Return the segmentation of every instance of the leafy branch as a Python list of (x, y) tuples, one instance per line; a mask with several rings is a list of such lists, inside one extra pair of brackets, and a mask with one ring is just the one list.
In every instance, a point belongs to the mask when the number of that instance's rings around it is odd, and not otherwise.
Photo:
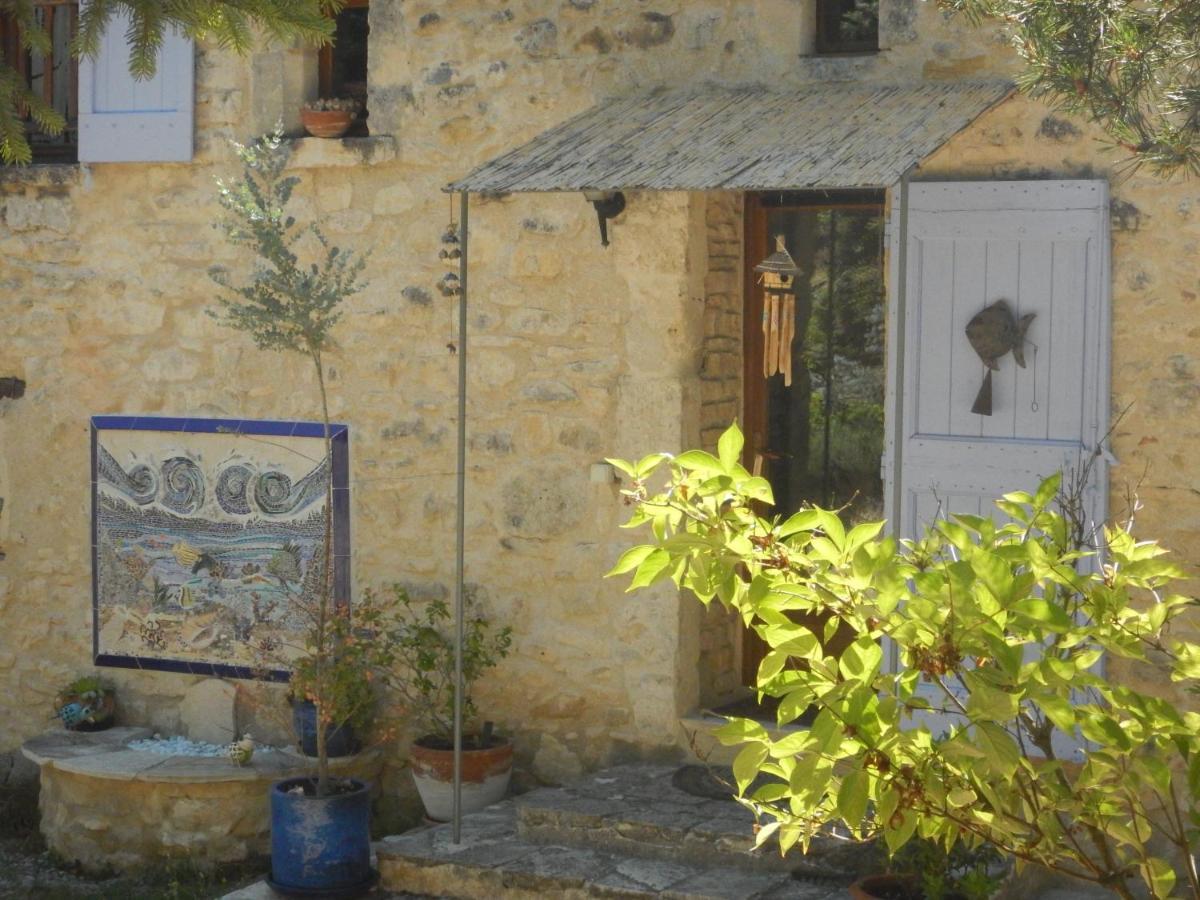
[[(740, 749), (733, 768), (743, 803), (770, 822), (759, 831), (760, 843), (774, 836), (784, 852), (838, 822), (860, 839), (881, 838), (894, 853), (916, 835), (946, 846), (987, 842), (1022, 861), (1039, 863), (1132, 897), (1139, 879), (1156, 898), (1168, 896), (1177, 884), (1172, 862), (1156, 848), (1169, 844), (1192, 897), (1200, 894), (1193, 856), (1200, 845), (1200, 715), (1106, 677), (1096, 664), (1124, 659), (1187, 691), (1200, 685), (1200, 646), (1174, 635), (1171, 624), (1197, 602), (1169, 590), (1180, 572), (1155, 542), (1135, 540), (1129, 522), (1104, 529), (1098, 550), (1075, 543), (1092, 535), (1078, 524), (1079, 504), (1057, 504), (1063, 481), (1049, 478), (1034, 493), (1012, 492), (996, 502), (1001, 519), (963, 514), (933, 524), (918, 541), (882, 536), (882, 522), (847, 527), (833, 511), (807, 507), (787, 518), (764, 518), (755, 511), (772, 502), (770, 486), (741, 467), (742, 436), (735, 426), (722, 436), (716, 456), (699, 451), (613, 462), (631, 481), (624, 495), (634, 508), (628, 527), (647, 528), (649, 541), (625, 551), (610, 574), (630, 574), (631, 591), (669, 579), (708, 603), (715, 600), (739, 613), (770, 647), (757, 672), (758, 693), (779, 698), (778, 724), (789, 725), (811, 708), (817, 710), (811, 728), (774, 739), (759, 722), (732, 718), (716, 735)], [(859, 636), (837, 655), (824, 644), (840, 626)], [(899, 667), (884, 665), (883, 639), (897, 647)], [(666, 488), (652, 492), (649, 481), (665, 473)]]

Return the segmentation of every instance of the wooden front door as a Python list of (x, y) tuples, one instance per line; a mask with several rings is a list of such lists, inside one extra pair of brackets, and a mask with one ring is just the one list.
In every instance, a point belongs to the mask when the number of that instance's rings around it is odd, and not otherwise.
[[(1106, 519), (1109, 455), (1103, 444), (1108, 432), (1109, 382), (1108, 184), (1100, 181), (920, 183), (910, 186), (905, 244), (899, 428), (896, 441), (897, 531), (902, 537), (917, 537), (933, 520), (957, 514), (999, 515), (993, 502), (1006, 492), (1035, 490), (1041, 480), (1062, 470), (1067, 478), (1087, 473), (1081, 497), (1089, 526), (1097, 529)], [(1022, 340), (1022, 367), (1009, 349), (992, 370), (990, 415), (981, 414), (974, 403), (987, 370), (968, 333), (969, 322), (1002, 299), (1016, 321), (1029, 316)], [(950, 726), (949, 717), (929, 711), (919, 716), (936, 734)]]
[[(840, 509), (853, 521), (882, 518), (884, 494), (881, 470), (884, 436), (885, 361), (883, 249), (884, 233), (883, 196), (875, 192), (848, 192), (834, 195), (789, 193), (748, 196), (746, 205), (744, 422), (746, 437), (746, 464), (769, 479), (776, 498), (775, 514), (788, 515), (805, 503)], [(791, 344), (791, 384), (783, 374), (764, 375), (763, 291), (752, 268), (774, 250), (779, 235), (801, 270), (795, 281), (794, 337)], [(742, 678), (750, 686), (766, 647), (749, 629), (744, 636)], [(854, 637), (839, 631), (825, 646), (835, 652)]]

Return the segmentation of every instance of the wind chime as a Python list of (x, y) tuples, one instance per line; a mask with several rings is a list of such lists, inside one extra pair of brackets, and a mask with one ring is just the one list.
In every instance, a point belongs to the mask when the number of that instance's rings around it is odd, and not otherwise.
[[(441, 237), (442, 247), (439, 252), (439, 259), (457, 269), (459, 260), (462, 256), (460, 244), (459, 228), (453, 219), (453, 201), (451, 207), (451, 220)], [(438, 291), (445, 297), (455, 297), (461, 294), (461, 283), (456, 270), (446, 271), (437, 284)], [(446, 346), (451, 354), (457, 353), (457, 341), (454, 331), (454, 323), (452, 317), (450, 337)]]
[(786, 248), (783, 235), (777, 235), (775, 252), (753, 268), (755, 272), (761, 273), (758, 280), (764, 291), (762, 326), (764, 339), (763, 374), (767, 378), (782, 372), (785, 386), (792, 384), (792, 346), (795, 335), (795, 278), (801, 271)]

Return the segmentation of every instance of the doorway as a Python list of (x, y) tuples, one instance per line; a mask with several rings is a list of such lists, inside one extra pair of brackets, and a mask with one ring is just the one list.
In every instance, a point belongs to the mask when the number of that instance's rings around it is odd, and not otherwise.
[[(752, 194), (745, 199), (744, 423), (746, 465), (769, 480), (777, 502), (771, 514), (787, 516), (806, 503), (841, 510), (849, 522), (883, 519), (884, 487), (881, 464), (885, 432), (886, 353), (885, 349), (884, 194), (873, 190), (840, 192)], [(800, 270), (794, 282), (795, 314), (789, 373), (766, 374), (769, 337), (764, 332), (764, 294), (753, 267), (773, 251), (779, 236)], [(742, 650), (742, 683), (751, 686), (767, 647), (752, 630), (745, 629)], [(824, 645), (833, 654), (855, 637), (847, 630), (836, 633)]]

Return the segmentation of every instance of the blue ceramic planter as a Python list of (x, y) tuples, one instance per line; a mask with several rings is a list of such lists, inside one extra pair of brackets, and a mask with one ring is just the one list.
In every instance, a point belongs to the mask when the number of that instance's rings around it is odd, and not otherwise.
[[(292, 705), (293, 725), (302, 751), (306, 756), (317, 757), (317, 718), (315, 705), (308, 701), (294, 701)], [(352, 727), (347, 723), (335, 728), (327, 728), (326, 733), (327, 755), (331, 758), (353, 755), (361, 749), (361, 745)]]
[(312, 785), (315, 778), (293, 778), (275, 783), (270, 790), (271, 826), (271, 886), (283, 893), (296, 896), (352, 897), (365, 892), (373, 884), (374, 874), (370, 866), (370, 799), (368, 785), (353, 779), (354, 791), (320, 798), (302, 793), (288, 793), (290, 789)]

